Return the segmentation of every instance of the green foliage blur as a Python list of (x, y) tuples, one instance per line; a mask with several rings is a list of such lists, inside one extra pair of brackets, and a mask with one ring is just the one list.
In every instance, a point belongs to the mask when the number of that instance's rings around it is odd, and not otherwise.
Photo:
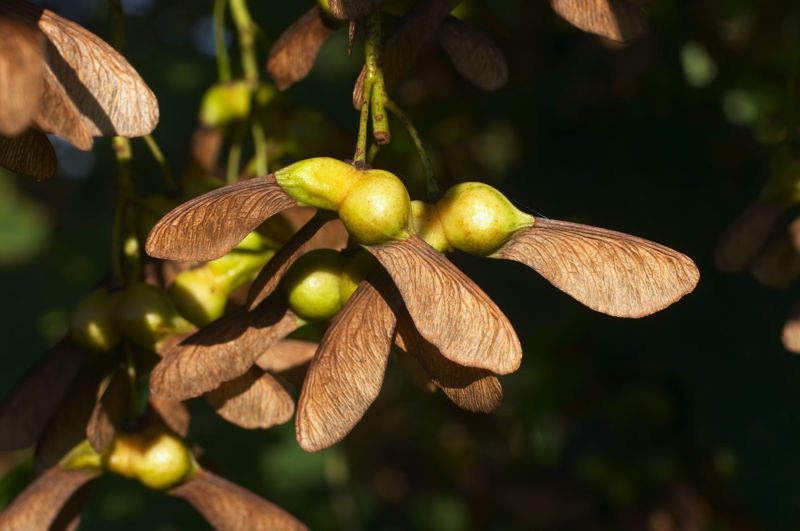
[[(467, 0), (459, 13), (496, 40), (510, 62), (510, 85), (495, 93), (480, 92), (458, 77), (441, 52), (430, 52), (393, 94), (415, 124), (433, 158), (442, 186), (477, 179), (496, 186), (527, 212), (624, 231), (673, 247), (695, 259), (702, 274), (697, 290), (667, 310), (640, 320), (615, 319), (588, 310), (520, 264), (455, 255), (451, 258), (497, 301), (517, 329), (526, 352), (519, 372), (500, 378), (505, 394), (502, 408), (492, 416), (461, 412), (440, 395), (428, 395), (416, 389), (392, 359), (379, 398), (345, 442), (318, 454), (306, 454), (295, 444), (293, 423), (266, 431), (246, 431), (226, 423), (199, 400), (192, 404), (191, 440), (202, 446), (219, 473), (285, 508), (315, 530), (357, 529), (686, 529), (695, 522), (708, 529), (787, 529), (800, 527), (800, 391), (800, 359), (782, 349), (779, 331), (799, 296), (797, 286), (782, 292), (762, 290), (749, 275), (724, 276), (712, 267), (713, 248), (727, 225), (756, 195), (768, 176), (770, 157), (784, 132), (796, 92), (787, 98), (787, 82), (800, 57), (800, 6), (790, 1), (657, 0), (647, 10), (652, 35), (624, 47), (581, 32), (559, 19), (544, 1)], [(0, 292), (3, 296), (1, 398), (65, 331), (71, 311), (108, 271), (116, 173), (109, 139), (99, 139), (88, 155), (58, 143), (59, 175), (47, 184), (0, 172)], [(175, 173), (185, 164), (202, 94), (216, 80), (210, 2), (126, 0), (126, 56), (158, 96), (162, 119), (154, 134)], [(314, 154), (350, 158), (359, 120), (351, 102), (351, 89), (363, 61), (359, 45), (348, 58), (345, 31), (327, 41), (309, 78), (290, 88), (287, 95), (295, 109), (319, 111), (335, 133), (320, 139), (321, 128), (302, 121), (289, 124), (295, 143), (314, 147)], [(79, 529), (200, 529), (207, 524), (185, 503), (146, 490), (130, 480), (106, 476), (93, 491)], [(413, 192), (422, 192), (422, 174), (412, 143), (399, 122), (392, 121), (392, 144), (378, 154), (374, 164), (407, 179)], [(268, 39), (273, 40), (312, 3), (251, 1), (249, 6)], [(108, 40), (107, 7), (103, 0), (45, 3)], [(0, 456), (0, 508), (9, 502), (31, 476), (30, 456), (24, 452)], [(142, 194), (163, 190), (158, 169), (141, 140), (133, 140), (135, 178)]]

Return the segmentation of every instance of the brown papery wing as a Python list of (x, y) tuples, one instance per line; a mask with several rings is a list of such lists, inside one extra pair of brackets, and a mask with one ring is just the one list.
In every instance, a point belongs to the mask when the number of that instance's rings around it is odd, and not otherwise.
[(45, 82), (42, 97), (42, 103), (34, 117), (34, 123), (41, 130), (57, 135), (79, 149), (86, 151), (90, 150), (94, 144), (92, 134), (79, 111), (72, 102), (64, 87), (60, 84), (51, 70), (46, 69), (42, 75)]
[(792, 285), (800, 274), (800, 252), (796, 246), (800, 235), (800, 219), (794, 221), (785, 229), (776, 232), (754, 260), (751, 266), (751, 271), (758, 282), (766, 287), (778, 289), (785, 289)]
[(787, 206), (781, 203), (772, 201), (759, 201), (748, 206), (731, 224), (716, 246), (714, 257), (714, 264), (721, 271), (728, 273), (737, 273), (752, 263), (764, 246)]
[(316, 451), (328, 448), (345, 437), (359, 421), (377, 396), (381, 388), (396, 325), (395, 311), (400, 303), (396, 295), (388, 302), (381, 293), (391, 293), (392, 289), (379, 291), (370, 281), (376, 282), (374, 277), (369, 281), (362, 281), (352, 296), (336, 316), (325, 334), (309, 367), (298, 403), (296, 418), (296, 434), (299, 445), (306, 451)]
[(29, 176), (38, 181), (45, 181), (50, 179), (54, 176), (57, 169), (57, 158), (54, 150), (49, 140), (45, 134), (35, 129), (29, 129), (19, 135), (10, 137), (0, 135), (0, 165), (14, 172)]
[(300, 366), (312, 359), (318, 347), (318, 343), (308, 341), (293, 339), (284, 339), (270, 347), (256, 360), (256, 364), (264, 370), (276, 372), (280, 372), (295, 368)]
[(276, 182), (272, 175), (239, 182), (214, 190), (184, 203), (171, 211), (158, 221), (149, 234), (146, 243), (146, 252), (152, 257), (182, 261), (207, 261), (225, 255), (259, 225), (274, 214), (297, 205), (296, 200), (284, 192)]
[(21, 133), (30, 123), (39, 106), (43, 86), (44, 56), (44, 38), (42, 34), (29, 25), (0, 15), (0, 79), (0, 135), (15, 135)]
[(324, 23), (321, 7), (315, 5), (292, 24), (280, 35), (271, 48), (267, 64), (267, 70), (278, 88), (283, 91), (294, 83), (303, 79), (307, 76), (313, 66), (320, 48), (327, 39), (335, 30)]
[(63, 470), (56, 465), (49, 469), (17, 496), (14, 500), (0, 515), (0, 529), (11, 531), (30, 531), (50, 529), (62, 509), (75, 492), (82, 486), (96, 477), (96, 474), (77, 470), (69, 471)]
[(502, 401), (502, 388), (496, 377), (490, 371), (460, 365), (445, 358), (434, 345), (422, 338), (416, 330), (409, 316), (405, 312), (399, 317), (398, 332), (400, 346), (404, 351), (415, 357), (437, 387), (460, 408), (473, 412), (488, 413), (495, 411)]
[(129, 401), (129, 384), (123, 371), (118, 369), (108, 377), (108, 381), (104, 381), (100, 389), (102, 394), (98, 399), (91, 414), (86, 430), (86, 436), (93, 449), (99, 453), (104, 452), (110, 445), (117, 432), (117, 427), (122, 419)]
[(118, 136), (134, 137), (149, 134), (156, 126), (159, 116), (157, 99), (135, 70), (122, 55), (101, 39), (82, 27), (50, 11), (26, 2), (17, 2), (1, 1), (0, 12), (38, 26), (46, 38), (46, 68), (52, 72), (58, 83), (64, 87), (72, 104), (79, 111), (86, 126), (93, 136)]
[(35, 442), (43, 433), (48, 422), (58, 408), (62, 399), (79, 372), (81, 367), (88, 357), (84, 351), (73, 346), (65, 339), (48, 351), (42, 358), (22, 379), (0, 404), (0, 450), (9, 450), (22, 448)]
[(164, 353), (162, 360), (155, 366), (150, 376), (150, 390), (155, 394), (175, 400), (185, 400), (215, 389), (222, 383), (246, 373), (258, 357), (272, 345), (297, 328), (297, 317), (278, 299), (269, 299), (253, 311), (237, 310), (211, 323), (185, 339), (171, 350)]
[(169, 494), (186, 500), (216, 529), (223, 531), (260, 531), (307, 530), (306, 526), (281, 508), (245, 489), (206, 470), (200, 470), (193, 478), (181, 485), (170, 490)]
[(155, 413), (166, 426), (177, 434), (184, 438), (186, 437), (190, 421), (190, 414), (188, 409), (182, 402), (164, 398), (151, 393), (148, 397), (148, 403), (153, 413)]
[(206, 394), (206, 399), (218, 414), (230, 422), (246, 429), (266, 428), (287, 422), (291, 417), (294, 411), (294, 402), (285, 390), (275, 378), (257, 367), (251, 367), (245, 374), (223, 383), (216, 389)]
[(492, 256), (518, 261), (534, 269), (559, 289), (596, 311), (619, 317), (637, 318), (649, 315), (665, 308), (693, 290), (699, 279), (699, 272), (693, 261), (685, 255), (662, 245), (623, 233), (575, 223), (537, 218), (534, 225), (515, 234), (512, 239)]
[(460, 75), (482, 90), (496, 90), (505, 86), (508, 80), (509, 71), (505, 57), (495, 43), (478, 30), (454, 17), (448, 16), (442, 24), (438, 33), (440, 44), (449, 57), (452, 63)]
[(648, 23), (641, 8), (624, 0), (550, 0), (551, 6), (557, 14), (581, 30), (599, 35), (617, 41), (623, 42), (637, 39), (645, 35), (648, 31)]
[(89, 370), (81, 373), (71, 384), (66, 395), (69, 399), (60, 401), (58, 410), (49, 421), (36, 446), (34, 457), (34, 474), (38, 475), (57, 463), (63, 458), (65, 454), (86, 438), (88, 423), (97, 400), (98, 391), (103, 375), (94, 370)]
[(438, 348), (443, 356), (456, 363), (467, 366), (486, 369), (497, 374), (507, 374), (515, 371), (520, 365), (522, 352), (519, 340), (511, 324), (499, 308), (477, 285), (441, 254), (415, 235), (404, 241), (367, 248), (379, 261), (391, 276), (419, 333)]

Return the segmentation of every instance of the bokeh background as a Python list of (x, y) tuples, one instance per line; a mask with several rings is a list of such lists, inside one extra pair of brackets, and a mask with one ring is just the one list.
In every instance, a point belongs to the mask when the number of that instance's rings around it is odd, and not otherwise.
[[(780, 332), (798, 297), (797, 286), (780, 292), (764, 289), (747, 273), (730, 277), (714, 270), (713, 249), (726, 227), (760, 191), (792, 112), (791, 72), (800, 58), (800, 15), (794, 1), (657, 0), (647, 10), (652, 35), (625, 47), (581, 32), (558, 18), (544, 0), (469, 0), (459, 8), (459, 15), (492, 36), (509, 58), (509, 86), (495, 93), (480, 92), (458, 77), (441, 52), (433, 50), (392, 94), (418, 127), (444, 185), (478, 179), (500, 188), (526, 212), (615, 229), (657, 241), (691, 255), (702, 271), (697, 291), (663, 312), (641, 320), (614, 319), (588, 310), (520, 264), (456, 255), (451, 258), (494, 298), (516, 327), (526, 351), (520, 371), (502, 378), (505, 403), (495, 415), (467, 415), (440, 395), (422, 394), (391, 359), (383, 391), (346, 441), (319, 454), (305, 454), (295, 443), (293, 424), (251, 433), (226, 423), (201, 402), (192, 404), (191, 440), (202, 446), (223, 475), (283, 506), (314, 529), (791, 529), (800, 527), (800, 359), (781, 348)], [(1, 398), (65, 331), (71, 310), (108, 270), (116, 175), (109, 139), (99, 139), (87, 154), (58, 142), (59, 176), (43, 185), (0, 170)], [(162, 119), (154, 134), (175, 173), (185, 164), (202, 94), (216, 79), (210, 2), (126, 0), (126, 55), (159, 98)], [(291, 88), (279, 104), (272, 133), (293, 139), (296, 154), (351, 157), (359, 118), (349, 96), (362, 62), (360, 45), (348, 56), (345, 30), (328, 40), (309, 78)], [(80, 529), (198, 529), (207, 524), (187, 505), (121, 478), (107, 477), (93, 490)], [(412, 144), (399, 123), (393, 122), (393, 142), (374, 162), (406, 179), (421, 198), (421, 172)], [(108, 39), (107, 5), (101, 0), (39, 2)], [(270, 41), (310, 6), (311, 2), (251, 2), (251, 10)], [(0, 454), (0, 508), (8, 503), (32, 477), (30, 451)], [(142, 195), (162, 190), (158, 170), (141, 139), (133, 141), (136, 181)]]

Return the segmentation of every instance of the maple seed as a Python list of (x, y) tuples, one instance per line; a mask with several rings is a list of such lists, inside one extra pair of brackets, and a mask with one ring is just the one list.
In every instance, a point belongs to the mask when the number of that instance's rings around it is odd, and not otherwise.
[(475, 182), (470, 182), (457, 185), (449, 189), (437, 203), (439, 218), (447, 240), (451, 247), (476, 255), (485, 256), (491, 254), (507, 241), (512, 234), (519, 230), (533, 225), (534, 217), (517, 210), (504, 195), (489, 185)]
[(284, 285), (288, 298), (288, 305), (298, 316), (310, 321), (326, 320), (332, 317), (341, 309), (342, 303), (340, 294), (341, 288), (341, 276), (343, 261), (339, 252), (328, 249), (318, 249), (305, 254), (295, 262), (284, 278)]
[(352, 186), (339, 210), (339, 216), (349, 232), (359, 243), (367, 245), (383, 244), (408, 239), (411, 214), (411, 207), (409, 195), (401, 181), (391, 173), (380, 170), (367, 170), (367, 176)]
[(413, 224), (416, 232), (422, 239), (432, 247), (441, 252), (449, 251), (450, 247), (444, 232), (436, 205), (417, 200), (411, 202)]
[(365, 251), (361, 250), (354, 256), (345, 263), (342, 270), (340, 291), (342, 304), (344, 305), (354, 293), (360, 284), (376, 266), (377, 262), (373, 256)]
[(109, 350), (117, 344), (120, 338), (112, 319), (114, 300), (105, 288), (100, 288), (90, 293), (77, 307), (71, 318), (69, 330), (71, 339), (79, 346), (93, 352), (100, 352)]
[(114, 441), (109, 452), (105, 458), (107, 470), (124, 476), (137, 479), (146, 486), (155, 490), (162, 490), (178, 484), (189, 476), (195, 469), (191, 455), (181, 440), (157, 427), (152, 427), (140, 433), (126, 434), (119, 435)]
[(141, 346), (154, 350), (169, 336), (176, 333), (188, 332), (194, 328), (190, 323), (180, 316), (174, 306), (163, 291), (153, 286), (140, 282), (129, 285), (118, 297), (118, 302), (114, 314), (114, 321), (122, 334)]
[(228, 298), (233, 291), (253, 278), (275, 252), (263, 249), (263, 245), (267, 240), (257, 232), (252, 232), (233, 250), (224, 256), (196, 268), (181, 272), (169, 287), (167, 293), (181, 314), (197, 326), (203, 326), (221, 317), (224, 313)]
[(234, 121), (244, 119), (250, 114), (251, 100), (251, 87), (246, 81), (234, 81), (226, 83), (220, 83), (213, 86), (204, 94), (199, 114), (199, 118), (202, 123), (211, 127), (223, 127)]
[(344, 200), (351, 186), (357, 181), (363, 178), (363, 172), (344, 162), (328, 157), (317, 157), (300, 161), (283, 168), (275, 172), (275, 179), (283, 190), (297, 200), (301, 206), (310, 206), (330, 210), (337, 210)]

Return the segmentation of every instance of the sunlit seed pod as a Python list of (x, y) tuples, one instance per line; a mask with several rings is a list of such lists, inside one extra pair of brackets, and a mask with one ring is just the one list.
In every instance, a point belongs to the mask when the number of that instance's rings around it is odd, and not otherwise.
[(343, 259), (339, 252), (328, 249), (317, 249), (305, 254), (294, 263), (283, 279), (283, 285), (287, 296), (289, 308), (302, 318), (311, 321), (327, 320), (337, 313), (342, 307), (341, 292), (341, 276), (343, 265)]
[(413, 225), (416, 233), (427, 243), (432, 247), (441, 252), (447, 251), (450, 248), (441, 223), (436, 205), (419, 201), (411, 201)]
[(223, 127), (234, 121), (244, 119), (250, 114), (252, 88), (246, 81), (235, 81), (227, 83), (216, 84), (207, 90), (203, 97), (199, 113), (199, 118), (202, 123), (211, 127)]
[(104, 287), (93, 291), (81, 301), (72, 315), (69, 328), (70, 336), (77, 345), (90, 351), (99, 352), (110, 350), (119, 342), (120, 337), (112, 317), (114, 310), (115, 300)]
[(116, 437), (104, 459), (105, 466), (109, 471), (123, 476), (137, 479), (147, 487), (156, 490), (162, 490), (180, 483), (196, 472), (197, 467), (186, 445), (177, 437), (158, 427), (154, 426), (142, 432), (121, 434)]
[(182, 316), (197, 326), (203, 326), (215, 320), (223, 315), (231, 290), (230, 279), (223, 275), (216, 275), (206, 264), (197, 268), (184, 271), (177, 276), (167, 290), (167, 294)]
[(114, 313), (114, 321), (121, 334), (139, 345), (152, 350), (157, 349), (161, 342), (172, 334), (188, 332), (195, 327), (181, 316), (164, 291), (153, 286), (140, 282), (127, 286), (118, 296), (117, 303)]
[(146, 486), (152, 489), (161, 490), (179, 483), (193, 471), (193, 463), (191, 455), (188, 449), (181, 440), (174, 436), (165, 432), (154, 432), (153, 434), (145, 433), (146, 445), (142, 453), (142, 457), (137, 466), (137, 478)]
[(330, 210), (337, 210), (347, 196), (351, 186), (356, 182), (364, 178), (364, 172), (347, 163), (329, 157), (317, 157), (300, 161), (285, 167), (275, 172), (275, 179), (283, 190), (297, 200), (301, 206), (310, 206)]
[(63, 469), (68, 470), (94, 470), (98, 471), (103, 469), (104, 465), (104, 456), (95, 451), (87, 439), (84, 439), (64, 456), (59, 462), (59, 466)]
[(457, 185), (449, 189), (436, 205), (439, 213), (439, 219), (448, 242), (451, 247), (476, 255), (485, 256), (493, 253), (509, 239), (518, 230), (534, 225), (534, 217), (517, 210), (506, 197), (494, 188), (484, 183), (469, 182)]
[(249, 234), (241, 243), (225, 256), (179, 274), (168, 288), (167, 293), (181, 315), (197, 326), (203, 326), (219, 318), (224, 314), (228, 299), (232, 292), (253, 278), (275, 252), (264, 248), (265, 238), (256, 232)]
[(338, 211), (339, 216), (350, 234), (361, 244), (369, 245), (384, 244), (407, 239), (410, 235), (411, 213), (411, 203), (407, 190), (401, 181), (391, 173), (380, 170), (368, 170), (365, 178), (355, 183), (349, 190)]

